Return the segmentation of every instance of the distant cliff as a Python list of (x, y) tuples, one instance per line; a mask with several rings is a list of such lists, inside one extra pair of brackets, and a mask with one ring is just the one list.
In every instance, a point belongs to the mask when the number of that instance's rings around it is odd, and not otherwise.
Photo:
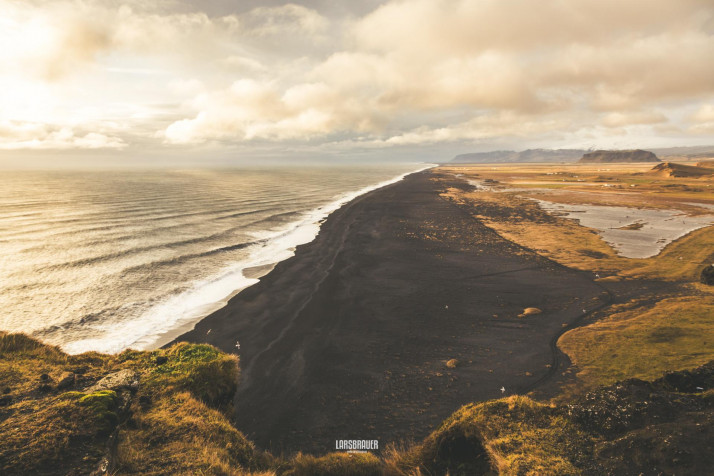
[(581, 163), (606, 163), (639, 162), (660, 162), (660, 160), (653, 152), (637, 149), (633, 150), (601, 150), (585, 153), (578, 162)]
[(574, 162), (587, 151), (578, 149), (530, 149), (519, 152), (510, 150), (460, 154), (451, 159), (451, 163), (505, 163), (534, 162)]
[(610, 153), (614, 152), (623, 153), (640, 152), (657, 154), (653, 160), (639, 160), (619, 159), (614, 162), (627, 162), (640, 161), (659, 162), (658, 157), (699, 158), (707, 158), (714, 157), (714, 146), (704, 146), (676, 147), (652, 149), (652, 152), (644, 151), (596, 151), (580, 149), (530, 149), (522, 151), (506, 150), (460, 154), (453, 158), (449, 163), (501, 163), (556, 162), (575, 162), (585, 155), (605, 152)]

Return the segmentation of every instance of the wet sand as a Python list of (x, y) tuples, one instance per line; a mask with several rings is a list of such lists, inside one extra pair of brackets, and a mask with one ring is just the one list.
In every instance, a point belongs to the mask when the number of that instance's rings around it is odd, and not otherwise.
[[(397, 183), (359, 197), (328, 217), (315, 241), (298, 248), (295, 256), (279, 264), (257, 284), (232, 297), (227, 306), (199, 322), (194, 330), (176, 339), (210, 343), (240, 356), (242, 375), (235, 401), (236, 425), (260, 447), (275, 451), (324, 453), (333, 450), (336, 439), (378, 439), (380, 448), (396, 441), (421, 439), (463, 404), (502, 396), (532, 388), (555, 386), (552, 344), (565, 325), (574, 323), (609, 298), (591, 274), (567, 269), (501, 238), (463, 209), (438, 195), (447, 186), (470, 187), (461, 179), (428, 171), (414, 174)], [(542, 314), (518, 318), (525, 307), (540, 307)], [(450, 358), (460, 362), (453, 370), (445, 365)]]

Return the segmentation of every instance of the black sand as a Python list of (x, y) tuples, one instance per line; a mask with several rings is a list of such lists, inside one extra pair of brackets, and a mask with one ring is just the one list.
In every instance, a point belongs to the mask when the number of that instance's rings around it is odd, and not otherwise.
[[(438, 196), (445, 185), (466, 186), (456, 179), (433, 180), (432, 172), (423, 172), (359, 198), (329, 216), (316, 240), (297, 249), (296, 256), (283, 262), (257, 284), (234, 297), (225, 308), (202, 320), (195, 329), (177, 339), (214, 344), (227, 352), (236, 352), (235, 342), (240, 340), (241, 380), (235, 402), (237, 427), (264, 449), (321, 453), (333, 450), (336, 439), (378, 439), (381, 448), (394, 441), (421, 439), (463, 404), (502, 396), (501, 387), (509, 394), (529, 389), (534, 385), (556, 385), (553, 379), (544, 379), (553, 360), (552, 341), (565, 324), (575, 322), (586, 311), (600, 305), (605, 297), (590, 275), (563, 268), (498, 236), (461, 208)], [(539, 307), (544, 313), (523, 318), (516, 317), (526, 307)], [(460, 360), (455, 370), (444, 365), (450, 359)]]

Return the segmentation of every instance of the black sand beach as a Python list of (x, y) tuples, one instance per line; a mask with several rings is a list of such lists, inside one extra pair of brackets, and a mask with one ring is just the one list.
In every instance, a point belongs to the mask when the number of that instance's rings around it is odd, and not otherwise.
[[(504, 386), (506, 395), (529, 390), (535, 384), (556, 386), (555, 379), (546, 379), (553, 359), (552, 342), (564, 326), (581, 318), (584, 311), (600, 306), (607, 297), (589, 274), (569, 270), (501, 238), (458, 206), (438, 196), (445, 186), (466, 187), (465, 183), (447, 176), (436, 182), (432, 171), (409, 175), (405, 180), (359, 197), (328, 217), (315, 241), (298, 248), (296, 256), (281, 263), (256, 284), (231, 299), (227, 306), (199, 322), (194, 330), (176, 339), (209, 343), (240, 355), (242, 374), (235, 402), (237, 427), (261, 447), (279, 451), (329, 452), (337, 439), (377, 439), (381, 449), (391, 442), (421, 439), (464, 403), (500, 397)], [(540, 307), (542, 314), (518, 318), (525, 307)], [(449, 359), (459, 359), (456, 368), (446, 367)]]

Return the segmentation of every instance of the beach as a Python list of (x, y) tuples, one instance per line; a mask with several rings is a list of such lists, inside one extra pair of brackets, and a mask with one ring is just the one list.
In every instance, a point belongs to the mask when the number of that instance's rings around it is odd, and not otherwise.
[[(241, 377), (235, 400), (236, 426), (261, 447), (279, 451), (328, 452), (336, 439), (378, 439), (381, 448), (390, 443), (421, 438), (463, 404), (530, 390), (535, 385), (554, 385), (552, 340), (561, 330), (610, 298), (588, 273), (570, 270), (499, 237), (463, 209), (439, 196), (444, 187), (469, 187), (464, 181), (425, 171), (407, 176), (404, 180), (356, 198), (326, 218), (315, 241), (298, 247), (295, 256), (280, 263), (258, 283), (232, 298), (226, 306), (201, 321), (176, 341), (205, 342), (240, 356)], [(538, 307), (543, 313), (519, 318), (526, 307)], [(445, 363), (456, 358), (454, 369)]]

